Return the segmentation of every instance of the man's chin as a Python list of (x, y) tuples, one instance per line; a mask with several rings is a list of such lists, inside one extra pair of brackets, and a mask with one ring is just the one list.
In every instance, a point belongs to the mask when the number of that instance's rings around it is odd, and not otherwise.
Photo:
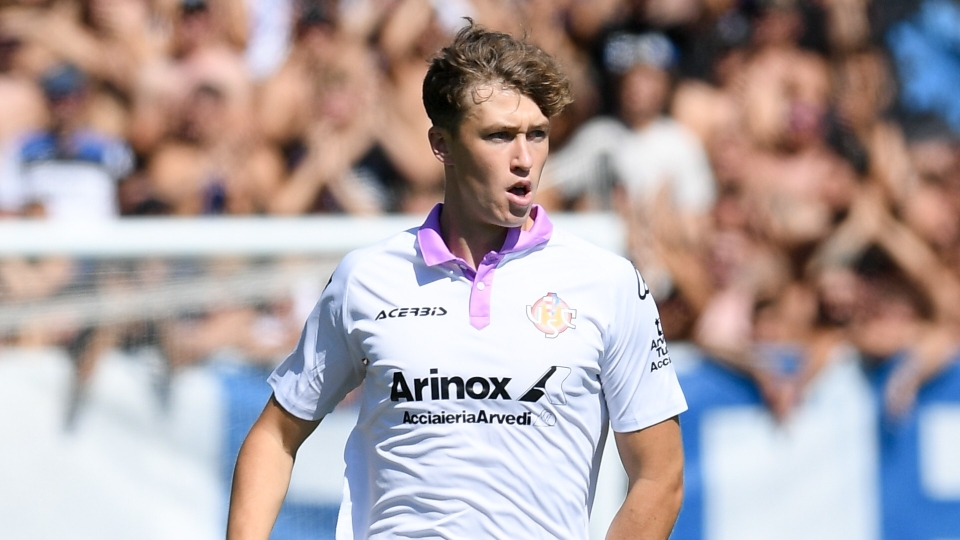
[(509, 228), (521, 227), (525, 230), (529, 229), (533, 224), (533, 218), (531, 214), (533, 209), (533, 205), (524, 208), (511, 206), (510, 210), (510, 214), (507, 218)]
[(506, 220), (510, 223), (507, 227), (518, 227), (524, 225), (530, 218), (530, 217), (533, 206), (532, 204), (527, 206), (522, 206), (510, 205), (509, 214)]

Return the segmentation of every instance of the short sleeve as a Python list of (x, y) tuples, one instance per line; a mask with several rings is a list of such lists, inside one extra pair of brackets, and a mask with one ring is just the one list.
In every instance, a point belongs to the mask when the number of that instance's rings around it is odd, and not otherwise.
[(348, 293), (349, 271), (342, 262), (335, 272), (306, 321), (296, 348), (273, 372), (268, 380), (280, 405), (296, 417), (307, 420), (319, 420), (334, 409), (345, 396), (362, 382), (365, 371), (361, 349), (349, 336), (350, 321), (345, 320), (344, 314)]
[(616, 286), (614, 308), (604, 339), (604, 353), (601, 360), (601, 385), (614, 431), (625, 432), (640, 430), (672, 417), (686, 410), (687, 406), (668, 352), (656, 304), (638, 271), (625, 261), (613, 280)]

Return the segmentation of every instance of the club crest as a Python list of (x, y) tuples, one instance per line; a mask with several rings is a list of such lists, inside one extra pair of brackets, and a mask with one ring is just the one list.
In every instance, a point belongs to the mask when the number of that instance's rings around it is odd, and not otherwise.
[(545, 338), (554, 338), (569, 328), (576, 328), (573, 321), (576, 317), (577, 309), (571, 309), (556, 293), (548, 293), (530, 305), (526, 306), (527, 316), (537, 329), (545, 334)]

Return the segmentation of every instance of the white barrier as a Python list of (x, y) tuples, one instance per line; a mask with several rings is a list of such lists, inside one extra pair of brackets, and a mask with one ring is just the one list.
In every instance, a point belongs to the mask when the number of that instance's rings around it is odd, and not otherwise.
[[(34, 220), (0, 220), (0, 257), (61, 255), (95, 257), (193, 256), (243, 255), (342, 254), (354, 248), (371, 244), (422, 223), (424, 215), (394, 215), (370, 217), (298, 217), (294, 218), (254, 217), (143, 218), (81, 222), (77, 223)], [(555, 224), (601, 247), (616, 252), (622, 252), (626, 244), (624, 228), (618, 217), (609, 213), (557, 213), (550, 216)]]

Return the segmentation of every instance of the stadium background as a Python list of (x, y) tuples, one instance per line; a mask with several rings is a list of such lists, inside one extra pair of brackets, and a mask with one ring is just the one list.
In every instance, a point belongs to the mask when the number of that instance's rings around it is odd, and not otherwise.
[[(425, 120), (418, 103), (424, 60), (469, 15), (490, 27), (527, 34), (562, 61), (577, 93), (577, 104), (557, 120), (541, 200), (563, 226), (634, 260), (654, 291), (691, 410), (683, 416), (687, 496), (673, 539), (960, 540), (960, 370), (957, 353), (960, 297), (960, 4), (952, 0), (523, 0), (339, 0), (13, 0), (0, 3), (0, 456), (0, 538), (221, 538), (230, 476), (239, 444), (268, 395), (265, 376), (290, 348), (305, 315), (341, 253), (416, 224), (440, 195), (441, 173), (425, 145)], [(330, 538), (339, 501), (342, 445), (355, 413), (348, 400), (304, 447), (274, 538)], [(608, 451), (594, 518), (598, 538), (624, 485), (614, 452)]]

